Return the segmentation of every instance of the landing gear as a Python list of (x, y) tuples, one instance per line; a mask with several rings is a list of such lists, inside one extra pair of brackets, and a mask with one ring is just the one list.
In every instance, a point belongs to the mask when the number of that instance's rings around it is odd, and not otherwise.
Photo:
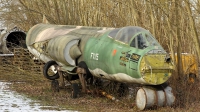
[(83, 61), (80, 62), (76, 68), (73, 69), (75, 70), (65, 72), (60, 70), (60, 68), (56, 62), (54, 61), (50, 61), (46, 63), (44, 67), (43, 72), (44, 75), (47, 79), (52, 80), (51, 85), (51, 87), (54, 92), (59, 91), (59, 84), (57, 79), (60, 78), (61, 78), (61, 85), (63, 89), (66, 84), (66, 82), (69, 82), (71, 84), (72, 88), (72, 98), (76, 98), (80, 92), (78, 84), (80, 83), (80, 84), (82, 88), (82, 92), (85, 93), (87, 92), (87, 87), (86, 89), (87, 83), (90, 84), (92, 84), (93, 80), (93, 77), (88, 68), (85, 62)]
[(80, 91), (79, 87), (77, 83), (72, 83), (72, 95), (71, 93), (72, 98), (77, 98), (80, 93)]
[(43, 70), (43, 74), (47, 79), (52, 80), (58, 79), (59, 77), (58, 71), (56, 70), (56, 66), (58, 66), (58, 64), (54, 61), (51, 61), (47, 62), (44, 66)]
[(51, 88), (53, 92), (59, 92), (59, 84), (58, 80), (52, 80), (51, 84)]

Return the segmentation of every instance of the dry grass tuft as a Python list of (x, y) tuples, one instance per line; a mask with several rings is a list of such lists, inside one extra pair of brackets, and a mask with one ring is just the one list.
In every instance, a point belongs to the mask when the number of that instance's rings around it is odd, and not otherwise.
[(177, 77), (172, 77), (169, 82), (171, 87), (173, 88), (173, 91), (176, 97), (176, 101), (173, 107), (176, 108), (180, 108), (186, 110), (191, 110), (191, 105), (196, 106), (194, 105), (198, 106), (199, 105), (200, 95), (200, 89), (199, 87), (200, 83), (199, 79), (196, 79), (194, 83), (189, 82), (187, 78), (184, 78), (187, 76), (181, 76), (183, 77), (178, 76), (180, 77), (175, 78)]

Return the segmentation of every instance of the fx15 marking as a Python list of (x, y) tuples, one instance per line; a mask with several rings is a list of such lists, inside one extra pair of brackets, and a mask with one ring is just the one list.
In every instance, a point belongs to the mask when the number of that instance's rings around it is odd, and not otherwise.
[(90, 58), (95, 60), (99, 60), (98, 59), (99, 54), (97, 53), (91, 53), (91, 54)]

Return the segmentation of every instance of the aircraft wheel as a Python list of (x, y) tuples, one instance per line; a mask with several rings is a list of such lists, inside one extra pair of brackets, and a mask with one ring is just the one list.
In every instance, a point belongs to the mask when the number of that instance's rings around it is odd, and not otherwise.
[(55, 70), (55, 66), (59, 65), (54, 61), (50, 61), (48, 62), (44, 65), (43, 74), (47, 79), (52, 80), (58, 79), (59, 77), (58, 71)]
[(71, 93), (72, 97), (73, 98), (77, 98), (79, 93), (80, 92), (79, 87), (77, 83), (72, 83), (72, 95)]
[(51, 85), (51, 89), (55, 92), (59, 92), (59, 84), (58, 80), (52, 80)]

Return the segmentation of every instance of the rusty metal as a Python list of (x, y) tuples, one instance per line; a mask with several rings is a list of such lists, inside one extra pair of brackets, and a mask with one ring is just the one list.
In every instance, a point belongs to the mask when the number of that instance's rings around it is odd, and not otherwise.
[(81, 84), (82, 88), (82, 92), (85, 93), (86, 93), (86, 82), (84, 77), (84, 73), (85, 75), (86, 73), (85, 69), (78, 67), (77, 68), (76, 73), (78, 74)]
[(105, 92), (106, 91), (99, 90), (99, 93), (107, 98), (112, 100), (116, 100), (117, 99), (113, 96)]

